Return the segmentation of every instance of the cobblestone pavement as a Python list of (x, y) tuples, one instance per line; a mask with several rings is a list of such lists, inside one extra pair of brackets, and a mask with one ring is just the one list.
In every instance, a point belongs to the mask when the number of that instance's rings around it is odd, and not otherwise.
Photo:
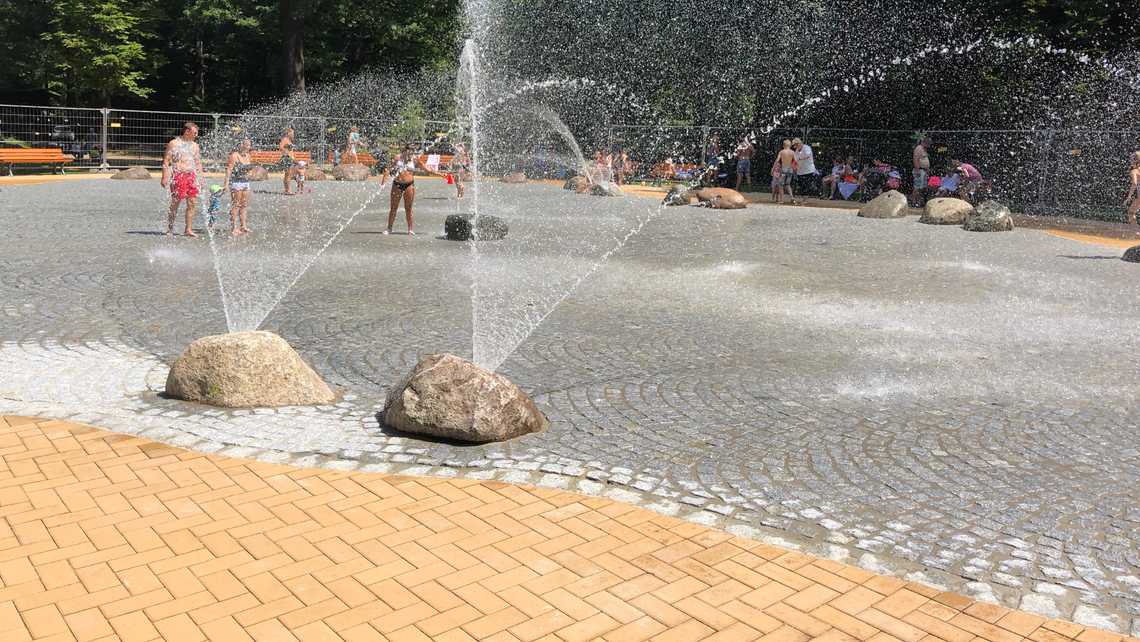
[(563, 491), (491, 482), (306, 469), (202, 454), (72, 423), (0, 416), (0, 552), (0, 623), (6, 640), (211, 641), (296, 640), (585, 641), (681, 640), (852, 641), (1138, 642), (1109, 632), (975, 601), (960, 595), (768, 545), (617, 502)]
[[(262, 328), (282, 333), (345, 396), (331, 407), (226, 412), (160, 398), (167, 365), (192, 338), (225, 330), (209, 246), (203, 241), (157, 236), (162, 193), (156, 183), (91, 182), (3, 188), (0, 199), (5, 232), (0, 238), (0, 412), (74, 419), (200, 451), (338, 469), (462, 476), (596, 492), (675, 516), (996, 602), (1107, 629), (1136, 633), (1140, 624), (1140, 409), (1137, 405), (1140, 278), (1116, 253), (1033, 231), (983, 235), (905, 220), (863, 220), (837, 210), (756, 207), (738, 212), (673, 207), (658, 214), (647, 199), (599, 199), (539, 186), (513, 186), (512, 235), (493, 256), (500, 266), (549, 270), (556, 282), (591, 269), (625, 220), (645, 225), (559, 304), (500, 368), (532, 394), (551, 419), (551, 430), (506, 444), (464, 447), (391, 435), (375, 421), (385, 388), (426, 352), (472, 353), (470, 251), (430, 235), (457, 206), (439, 182), (422, 181), (417, 213), (419, 237), (385, 236), (375, 204), (348, 226), (271, 313)], [(321, 183), (317, 193), (335, 205), (341, 186)], [(285, 197), (255, 192), (253, 228), (258, 208)], [(591, 256), (584, 242), (598, 227), (607, 231)], [(569, 221), (557, 212), (591, 210)]]

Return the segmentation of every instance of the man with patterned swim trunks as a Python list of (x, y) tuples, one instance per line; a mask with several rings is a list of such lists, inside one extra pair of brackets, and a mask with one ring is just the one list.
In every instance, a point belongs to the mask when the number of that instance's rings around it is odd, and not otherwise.
[(161, 185), (164, 189), (169, 186), (171, 194), (171, 202), (167, 219), (167, 236), (171, 236), (179, 204), (185, 201), (186, 205), (185, 218), (185, 235), (189, 237), (197, 237), (193, 230), (193, 221), (197, 204), (198, 188), (198, 175), (203, 171), (199, 146), (196, 142), (198, 128), (193, 122), (185, 122), (181, 135), (173, 139), (167, 144), (163, 161)]

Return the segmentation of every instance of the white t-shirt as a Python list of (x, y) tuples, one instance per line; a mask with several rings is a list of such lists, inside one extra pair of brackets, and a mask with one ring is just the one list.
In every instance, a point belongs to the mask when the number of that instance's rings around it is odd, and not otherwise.
[(815, 173), (814, 156), (811, 147), (806, 143), (802, 145), (800, 150), (796, 152), (796, 158), (798, 165), (798, 175), (806, 175)]

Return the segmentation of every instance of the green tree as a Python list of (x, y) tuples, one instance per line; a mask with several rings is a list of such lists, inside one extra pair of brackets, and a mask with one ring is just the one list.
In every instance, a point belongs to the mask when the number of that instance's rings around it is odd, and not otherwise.
[(49, 48), (51, 64), (57, 75), (48, 84), (53, 95), (70, 104), (82, 99), (94, 98), (108, 105), (115, 94), (124, 93), (145, 98), (153, 91), (146, 85), (148, 53), (144, 44), (149, 35), (143, 13), (131, 6), (147, 8), (147, 4), (136, 1), (130, 4), (124, 0), (56, 0), (52, 5), (47, 31), (40, 36)]

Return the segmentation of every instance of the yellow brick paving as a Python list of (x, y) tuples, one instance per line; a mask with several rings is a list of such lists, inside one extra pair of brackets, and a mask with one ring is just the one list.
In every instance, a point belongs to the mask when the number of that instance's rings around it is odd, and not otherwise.
[(974, 601), (962, 596), (778, 548), (605, 499), (501, 483), (304, 469), (200, 454), (72, 423), (0, 416), (0, 641), (59, 640), (216, 642), (470, 640), (575, 642), (581, 640), (703, 640), (971, 642), (975, 640), (1111, 642), (1126, 637)]

